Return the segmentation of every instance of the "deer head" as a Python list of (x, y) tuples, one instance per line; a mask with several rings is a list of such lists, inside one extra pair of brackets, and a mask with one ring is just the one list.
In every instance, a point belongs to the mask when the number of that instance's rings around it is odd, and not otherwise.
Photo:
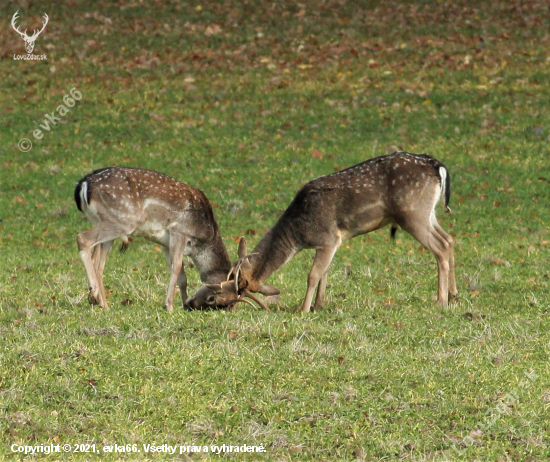
[(244, 297), (252, 299), (264, 309), (270, 311), (267, 305), (262, 300), (255, 296), (252, 292), (257, 292), (267, 296), (274, 296), (280, 294), (280, 291), (272, 285), (259, 283), (252, 278), (252, 266), (249, 259), (256, 254), (248, 254), (246, 240), (242, 237), (239, 244), (238, 252), (239, 258), (234, 264), (227, 276), (227, 280), (219, 284), (204, 284), (194, 296), (189, 298), (185, 303), (186, 307), (194, 309), (203, 307), (222, 308), (230, 307), (239, 302), (244, 302), (250, 304)]
[(35, 42), (37, 38), (47, 25), (49, 18), (47, 14), (44, 14), (45, 23), (43, 21), (43, 27), (39, 31), (35, 30), (32, 36), (29, 37), (26, 32), (21, 32), (15, 23), (18, 18), (18, 11), (16, 11), (12, 18), (11, 24), (15, 31), (19, 33), (22, 37), (25, 42), (25, 47), (28, 54), (31, 54), (33, 51)]

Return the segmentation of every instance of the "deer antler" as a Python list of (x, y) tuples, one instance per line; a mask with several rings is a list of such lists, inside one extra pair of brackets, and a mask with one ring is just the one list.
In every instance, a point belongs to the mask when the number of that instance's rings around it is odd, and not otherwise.
[(246, 289), (244, 289), (246, 290), (242, 293), (246, 296), (250, 298), (260, 305), (260, 307), (267, 311), (271, 311), (267, 305), (259, 298), (254, 295), (253, 293)]
[(245, 299), (245, 297), (249, 297), (250, 298), (260, 305), (260, 307), (267, 311), (271, 311), (267, 305), (264, 302), (249, 291), (245, 289), (238, 299), (232, 300), (226, 303), (230, 304), (234, 304), (240, 302), (246, 303), (255, 308), (255, 306), (249, 301)]
[(239, 286), (238, 279), (241, 267), (246, 260), (250, 257), (259, 253), (255, 252), (247, 255), (241, 258), (239, 258), (230, 270), (227, 276), (227, 278), (228, 282), (231, 275), (232, 274), (234, 274), (235, 288), (236, 293), (240, 292), (239, 291)]
[(250, 301), (240, 298), (233, 301), (232, 300), (232, 304), (235, 304), (241, 302), (245, 303), (253, 307), (254, 308), (256, 308)]

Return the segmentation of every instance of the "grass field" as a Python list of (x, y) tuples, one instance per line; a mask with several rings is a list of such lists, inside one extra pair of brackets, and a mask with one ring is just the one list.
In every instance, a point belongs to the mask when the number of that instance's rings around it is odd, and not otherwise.
[[(0, 460), (26, 457), (10, 448), (18, 446), (95, 444), (100, 454), (68, 452), (26, 458), (57, 460), (325, 460), (329, 461), (420, 460), (540, 461), (550, 457), (550, 329), (548, 287), (550, 279), (549, 186), (550, 179), (549, 12), (546, 3), (527, 0), (490, 2), (280, 1), (49, 1), (6, 3), (1, 7), (0, 182)], [(88, 306), (86, 276), (76, 248), (76, 234), (88, 227), (72, 198), (75, 183), (90, 170), (112, 165), (138, 166), (161, 171), (203, 190), (211, 202), (232, 260), (236, 258), (238, 237), (246, 235), (251, 249), (307, 180), (398, 149), (431, 154), (446, 164), (452, 176), (451, 215), (438, 208), (440, 224), (454, 236), (459, 304), (435, 307), (437, 272), (434, 257), (402, 230), (392, 244), (388, 228), (345, 242), (332, 263), (325, 310), (302, 316), (291, 312), (303, 299), (312, 253), (305, 250), (268, 280), (284, 292), (270, 314), (242, 304), (234, 311), (189, 312), (179, 308), (169, 315), (162, 307), (168, 275), (163, 253), (152, 243), (136, 239), (126, 254), (110, 253), (105, 276), (111, 310)], [(51, 19), (35, 44), (34, 54), (48, 54), (41, 62), (14, 60), (13, 55), (25, 54), (23, 41), (9, 24), (18, 8), (22, 30), (37, 28), (44, 13)], [(262, 445), (266, 452), (254, 454), (179, 451), (179, 446)], [(82, 96), (64, 116), (56, 109), (74, 87)], [(145, 453), (145, 444), (178, 446), (177, 454)], [(60, 119), (37, 140), (33, 134), (52, 112)], [(188, 269), (190, 294), (201, 286), (196, 269)], [(142, 452), (106, 453), (104, 447), (118, 444)], [(32, 150), (22, 153), (17, 144), (24, 137), (32, 141)]]

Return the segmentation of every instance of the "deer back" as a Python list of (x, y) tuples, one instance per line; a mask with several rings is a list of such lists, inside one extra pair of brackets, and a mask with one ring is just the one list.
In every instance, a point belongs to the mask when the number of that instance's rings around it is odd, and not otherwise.
[(404, 152), (397, 152), (390, 155), (377, 157), (338, 172), (312, 180), (300, 189), (294, 199), (275, 226), (281, 229), (291, 230), (301, 248), (314, 248), (320, 245), (323, 239), (338, 233), (345, 239), (369, 232), (395, 222), (399, 223), (410, 212), (423, 210), (429, 214), (433, 209), (443, 190), (447, 207), (450, 193), (450, 178), (445, 165), (429, 155)]
[(201, 240), (209, 240), (219, 233), (209, 201), (201, 191), (161, 173), (140, 168), (120, 167), (112, 167), (94, 171), (79, 181), (75, 189), (75, 199), (77, 206), (93, 224), (104, 223), (123, 224), (127, 230), (127, 234), (141, 236), (169, 247), (169, 232), (179, 232)]

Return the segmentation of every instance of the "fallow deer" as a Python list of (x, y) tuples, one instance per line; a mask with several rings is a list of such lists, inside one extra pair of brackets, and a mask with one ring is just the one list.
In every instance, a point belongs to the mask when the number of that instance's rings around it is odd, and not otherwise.
[(208, 305), (222, 306), (228, 301), (248, 296), (259, 302), (252, 294), (256, 292), (266, 295), (274, 295), (279, 293), (278, 289), (262, 282), (304, 248), (316, 249), (314, 261), (307, 280), (307, 291), (302, 306), (302, 312), (309, 312), (316, 286), (317, 293), (313, 310), (323, 307), (329, 265), (342, 241), (392, 224), (392, 236), (397, 226), (405, 230), (435, 255), (438, 267), (438, 305), (445, 305), (457, 295), (455, 276), (452, 237), (441, 228), (436, 219), (435, 206), (442, 196), (447, 211), (450, 197), (450, 175), (444, 164), (429, 155), (404, 152), (396, 152), (390, 155), (377, 157), (341, 171), (312, 180), (300, 189), (292, 202), (277, 222), (262, 238), (249, 256), (243, 237), (239, 246), (239, 258), (225, 283), (203, 285), (195, 295), (185, 302), (190, 307)]
[(77, 235), (78, 249), (87, 274), (90, 290), (88, 298), (90, 304), (98, 304), (104, 308), (108, 308), (103, 279), (105, 261), (115, 239), (120, 237), (126, 245), (130, 235), (143, 237), (161, 245), (170, 266), (170, 277), (164, 306), (169, 311), (173, 311), (175, 287), (179, 287), (183, 302), (187, 299), (187, 280), (183, 265), (183, 255), (189, 255), (198, 269), (202, 283), (217, 283), (226, 280), (231, 264), (210, 204), (203, 192), (161, 173), (140, 168), (120, 167), (112, 167), (97, 170), (81, 179), (76, 186), (74, 195), (77, 207), (94, 226)]

